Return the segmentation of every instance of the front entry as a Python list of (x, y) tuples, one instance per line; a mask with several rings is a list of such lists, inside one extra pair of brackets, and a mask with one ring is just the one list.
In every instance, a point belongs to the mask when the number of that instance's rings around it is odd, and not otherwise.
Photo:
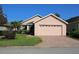
[(34, 25), (35, 24), (31, 25), (29, 29), (29, 33), (30, 35), (34, 35)]

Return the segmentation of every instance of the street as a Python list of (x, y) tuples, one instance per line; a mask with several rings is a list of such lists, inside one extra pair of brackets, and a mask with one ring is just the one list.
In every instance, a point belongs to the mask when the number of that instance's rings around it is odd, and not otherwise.
[(0, 54), (79, 54), (79, 48), (39, 48), (25, 47), (0, 47)]

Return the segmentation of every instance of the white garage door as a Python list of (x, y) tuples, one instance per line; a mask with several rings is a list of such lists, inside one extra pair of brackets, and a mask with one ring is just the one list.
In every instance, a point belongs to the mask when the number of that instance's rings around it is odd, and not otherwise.
[(41, 35), (52, 36), (52, 35), (55, 36), (61, 36), (62, 32), (62, 25), (40, 25), (41, 31)]

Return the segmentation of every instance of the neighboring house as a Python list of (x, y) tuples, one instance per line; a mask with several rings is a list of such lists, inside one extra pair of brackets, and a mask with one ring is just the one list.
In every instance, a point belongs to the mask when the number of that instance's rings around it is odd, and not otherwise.
[(0, 31), (7, 31), (8, 29), (8, 27), (6, 26), (0, 26)]
[[(27, 21), (22, 22), (22, 25), (24, 25), (28, 26), (29, 24), (30, 28), (30, 31), (33, 35), (38, 36), (66, 36), (66, 26), (68, 23), (62, 19), (53, 14), (50, 14), (46, 16), (42, 18), (43, 17), (36, 16), (35, 18), (31, 18), (29, 22), (29, 20)], [(38, 18), (37, 19), (37, 17), (38, 17)], [(33, 22), (30, 22), (31, 21)]]
[(74, 17), (67, 20), (67, 21), (69, 24), (67, 26), (67, 30), (68, 32), (76, 30), (79, 30), (79, 16), (75, 17)]

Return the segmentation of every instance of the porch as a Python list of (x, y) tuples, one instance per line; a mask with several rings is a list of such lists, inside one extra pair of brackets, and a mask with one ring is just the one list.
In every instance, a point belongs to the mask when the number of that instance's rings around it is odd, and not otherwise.
[(26, 31), (27, 33), (26, 34), (30, 35), (34, 35), (34, 24), (35, 23), (31, 22), (25, 25), (23, 25), (23, 27)]

